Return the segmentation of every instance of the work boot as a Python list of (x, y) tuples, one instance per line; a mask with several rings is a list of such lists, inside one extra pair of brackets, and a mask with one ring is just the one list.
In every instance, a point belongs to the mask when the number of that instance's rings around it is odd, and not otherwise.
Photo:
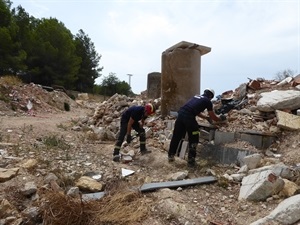
[(173, 155), (169, 156), (168, 157), (168, 162), (174, 162), (175, 160), (175, 156)]
[(116, 162), (120, 162), (120, 155), (119, 154), (117, 155), (113, 155), (113, 161)]
[(189, 159), (188, 160), (188, 167), (192, 168), (196, 167), (196, 165), (195, 158), (191, 158)]

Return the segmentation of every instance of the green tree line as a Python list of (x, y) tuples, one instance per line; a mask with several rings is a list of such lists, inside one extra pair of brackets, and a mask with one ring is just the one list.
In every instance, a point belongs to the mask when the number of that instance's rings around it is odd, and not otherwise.
[(107, 91), (107, 95), (112, 95), (111, 90), (118, 91), (115, 87), (117, 81), (117, 86), (121, 86), (122, 94), (127, 94), (132, 93), (129, 84), (125, 85), (112, 73), (105, 79), (101, 82), (106, 86), (99, 85), (95, 85), (95, 80), (100, 77), (103, 69), (99, 64), (101, 57), (96, 51), (94, 44), (86, 33), (80, 29), (76, 35), (73, 35), (70, 30), (66, 28), (64, 24), (55, 18), (46, 18), (38, 19), (28, 14), (22, 6), (18, 6), (13, 9), (11, 0), (0, 0), (0, 76), (11, 75), (19, 76), (26, 84), (31, 82), (47, 86), (58, 85), (70, 90), (75, 90), (81, 92), (95, 93), (103, 94)]

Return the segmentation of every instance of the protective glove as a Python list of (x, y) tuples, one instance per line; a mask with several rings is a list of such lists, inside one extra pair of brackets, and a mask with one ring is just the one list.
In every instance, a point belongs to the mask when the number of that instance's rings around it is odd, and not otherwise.
[(126, 141), (129, 145), (131, 143), (132, 139), (131, 135), (129, 133), (126, 137)]
[(212, 119), (209, 117), (207, 117), (206, 119), (211, 125), (213, 123)]
[(220, 121), (225, 121), (227, 119), (225, 115), (223, 114), (222, 114), (218, 117), (222, 120)]

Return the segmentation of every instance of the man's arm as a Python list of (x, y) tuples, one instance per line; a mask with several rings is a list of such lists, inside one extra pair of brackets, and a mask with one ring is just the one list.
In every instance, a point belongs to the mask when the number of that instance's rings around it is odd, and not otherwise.
[(140, 126), (143, 127), (145, 123), (145, 119), (143, 119), (145, 118), (141, 119)]
[(131, 133), (132, 125), (134, 122), (134, 121), (131, 116), (130, 118), (127, 125), (127, 135), (130, 135)]
[(208, 119), (208, 116), (204, 115), (203, 113), (199, 113), (198, 115), (199, 117), (204, 119)]
[(211, 110), (212, 111), (208, 111), (209, 116), (212, 120), (217, 121), (224, 121), (218, 116)]

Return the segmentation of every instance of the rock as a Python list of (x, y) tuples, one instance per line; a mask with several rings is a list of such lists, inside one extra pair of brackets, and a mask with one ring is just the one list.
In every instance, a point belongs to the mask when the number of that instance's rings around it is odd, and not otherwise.
[(298, 116), (288, 113), (282, 111), (276, 110), (276, 115), (278, 119), (277, 126), (283, 129), (290, 130), (299, 130), (300, 128), (300, 116)]
[(244, 157), (242, 160), (245, 165), (247, 165), (247, 166), (249, 170), (257, 168), (260, 164), (261, 163), (261, 159), (262, 159), (261, 155), (257, 153), (258, 154), (252, 154)]
[(0, 182), (4, 182), (9, 180), (16, 176), (18, 174), (19, 170), (19, 168), (12, 168), (8, 169), (0, 168)]
[(55, 174), (51, 173), (50, 173), (45, 177), (44, 182), (44, 184), (50, 184), (51, 181), (57, 181), (58, 179), (58, 178)]
[(270, 214), (265, 217), (258, 220), (250, 224), (251, 225), (263, 225), (271, 223), (276, 222), (281, 225), (290, 225), (294, 224), (298, 221), (300, 220), (300, 194), (298, 194), (282, 201)]
[(290, 197), (294, 195), (299, 189), (299, 186), (293, 182), (286, 179), (282, 179), (284, 180), (284, 186), (280, 193), (278, 194), (281, 196), (286, 197)]
[(258, 100), (257, 105), (257, 107), (260, 111), (265, 112), (271, 112), (276, 110), (285, 109), (289, 109), (291, 110), (300, 108), (300, 91), (294, 90), (273, 90), (275, 91), (261, 93), (262, 97)]
[(72, 197), (74, 198), (79, 197), (80, 197), (80, 195), (79, 188), (77, 187), (72, 187), (68, 190), (67, 195)]
[(27, 169), (31, 169), (37, 166), (38, 162), (36, 159), (30, 159), (28, 160), (23, 164), (22, 165), (23, 168)]
[(265, 200), (270, 196), (277, 193), (282, 190), (283, 186), (284, 186), (284, 182), (282, 178), (278, 177), (272, 173), (272, 170), (268, 170), (256, 173), (247, 176), (243, 178), (238, 199), (240, 200), (244, 199), (252, 201), (256, 201)]
[(25, 185), (25, 186), (21, 191), (23, 195), (27, 196), (31, 196), (31, 195), (36, 193), (37, 191), (37, 187), (34, 182), (27, 182)]
[(94, 192), (98, 192), (102, 190), (103, 189), (103, 185), (100, 183), (91, 178), (86, 176), (82, 176), (76, 183), (76, 185), (80, 190)]
[(182, 171), (175, 173), (168, 176), (167, 180), (175, 181), (180, 180), (182, 180), (186, 178), (188, 174), (188, 171)]

